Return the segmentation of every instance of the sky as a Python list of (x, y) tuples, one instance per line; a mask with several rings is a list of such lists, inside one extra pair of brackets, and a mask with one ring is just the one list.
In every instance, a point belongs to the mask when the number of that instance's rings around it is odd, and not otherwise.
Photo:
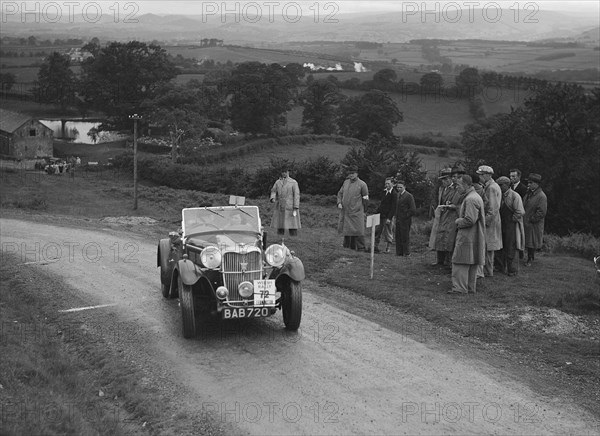
[(124, 13), (136, 11), (136, 15), (142, 15), (148, 13), (161, 14), (197, 14), (219, 12), (225, 8), (233, 10), (236, 6), (242, 8), (246, 6), (250, 8), (258, 6), (265, 10), (271, 7), (273, 11), (287, 7), (295, 7), (300, 4), (304, 11), (313, 13), (318, 9), (322, 14), (333, 13), (354, 13), (371, 11), (376, 12), (384, 11), (421, 10), (424, 4), (427, 9), (443, 8), (450, 4), (465, 9), (499, 5), (503, 8), (518, 8), (528, 10), (560, 10), (572, 12), (582, 12), (600, 15), (600, 4), (597, 0), (571, 1), (541, 1), (513, 0), (507, 1), (499, 0), (493, 1), (479, 0), (432, 1), (377, 0), (373, 1), (353, 0), (262, 0), (251, 1), (247, 0), (231, 1), (216, 0), (212, 1), (166, 1), (162, 0), (122, 1), (66, 0), (44, 1), (11, 1), (1, 0), (2, 12), (6, 13), (16, 8), (30, 9), (48, 7), (48, 5), (57, 6), (64, 10), (70, 7), (77, 9), (93, 3), (100, 5), (103, 10), (115, 10), (116, 6)]

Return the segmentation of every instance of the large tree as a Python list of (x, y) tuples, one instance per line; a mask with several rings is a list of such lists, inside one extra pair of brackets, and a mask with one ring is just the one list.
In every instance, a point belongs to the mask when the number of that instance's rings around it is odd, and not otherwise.
[(359, 139), (366, 140), (371, 134), (376, 133), (385, 138), (390, 138), (394, 136), (393, 131), (394, 126), (399, 122), (403, 121), (403, 114), (399, 110), (396, 104), (386, 93), (377, 90), (373, 90), (359, 96), (349, 98), (340, 104), (338, 111), (338, 124), (340, 131), (343, 135), (354, 137)]
[(542, 87), (520, 107), (507, 114), (501, 114), (466, 127), (462, 134), (467, 160), (473, 168), (480, 159), (492, 166), (497, 174), (506, 175), (511, 168), (520, 168), (526, 178), (529, 172), (537, 172), (543, 176), (542, 186), (548, 197), (547, 225), (551, 232), (562, 234), (575, 231), (591, 232), (600, 236), (600, 152), (600, 87), (588, 92), (576, 85), (556, 84)]
[(267, 134), (272, 133), (275, 128), (285, 125), (286, 121), (285, 114), (291, 109), (296, 87), (297, 80), (296, 71), (292, 69), (288, 70), (278, 64), (267, 65), (257, 62), (246, 62), (238, 65), (232, 72), (229, 82), (229, 91), (232, 96), (230, 104), (230, 114), (232, 126), (236, 129), (244, 132), (256, 134), (261, 133)]
[(300, 103), (304, 107), (303, 112), (302, 126), (309, 128), (314, 134), (331, 134), (336, 131), (335, 114), (336, 109), (343, 97), (336, 82), (328, 79), (322, 79), (320, 80), (312, 80), (308, 85), (300, 97)]
[(35, 84), (34, 89), (34, 94), (39, 102), (58, 104), (64, 110), (66, 106), (74, 102), (76, 91), (76, 78), (74, 73), (70, 67), (70, 57), (57, 52), (53, 52), (45, 59), (38, 72), (38, 79)]
[(157, 45), (136, 41), (131, 41), (126, 43), (112, 42), (101, 48), (91, 45), (93, 56), (82, 62), (82, 84), (81, 91), (86, 101), (94, 108), (102, 111), (112, 118), (115, 127), (122, 127), (129, 124), (128, 115), (140, 112), (142, 102), (153, 97), (155, 90), (175, 77), (176, 73), (175, 67), (168, 59), (167, 52)]

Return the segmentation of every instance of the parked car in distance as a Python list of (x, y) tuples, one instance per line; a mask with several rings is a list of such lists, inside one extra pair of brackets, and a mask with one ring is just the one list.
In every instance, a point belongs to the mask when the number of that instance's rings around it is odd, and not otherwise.
[(258, 206), (219, 206), (188, 208), (183, 209), (181, 227), (178, 231), (170, 232), (169, 237), (159, 240), (157, 255), (157, 265), (160, 269), (162, 295), (166, 298), (179, 298), (181, 309), (183, 332), (185, 338), (194, 337), (199, 322), (209, 317), (219, 317), (224, 320), (269, 317), (281, 309), (286, 330), (297, 330), (300, 326), (302, 311), (302, 292), (301, 283), (305, 276), (304, 268), (300, 259), (283, 244), (267, 245), (267, 238), (263, 231)]

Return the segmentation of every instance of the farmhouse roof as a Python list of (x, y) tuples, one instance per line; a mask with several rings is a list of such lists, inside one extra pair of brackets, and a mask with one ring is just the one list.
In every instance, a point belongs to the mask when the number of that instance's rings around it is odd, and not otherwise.
[(3, 109), (0, 109), (0, 130), (5, 132), (12, 133), (16, 131), (20, 127), (24, 124), (32, 119), (31, 116)]

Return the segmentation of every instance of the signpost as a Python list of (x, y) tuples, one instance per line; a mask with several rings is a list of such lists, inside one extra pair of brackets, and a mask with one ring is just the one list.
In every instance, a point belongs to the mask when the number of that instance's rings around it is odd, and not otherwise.
[(371, 229), (371, 255), (370, 274), (370, 278), (373, 279), (374, 261), (375, 234), (376, 228), (380, 223), (380, 214), (371, 215), (367, 216), (367, 220), (366, 227)]
[(138, 121), (143, 117), (137, 114), (129, 115), (129, 118), (134, 120), (134, 135), (133, 142), (134, 164), (133, 173), (134, 181), (133, 179), (134, 185), (134, 202), (133, 209), (137, 211), (138, 203), (138, 189), (137, 178), (138, 176), (137, 171), (138, 167), (137, 162), (137, 147), (138, 125)]

